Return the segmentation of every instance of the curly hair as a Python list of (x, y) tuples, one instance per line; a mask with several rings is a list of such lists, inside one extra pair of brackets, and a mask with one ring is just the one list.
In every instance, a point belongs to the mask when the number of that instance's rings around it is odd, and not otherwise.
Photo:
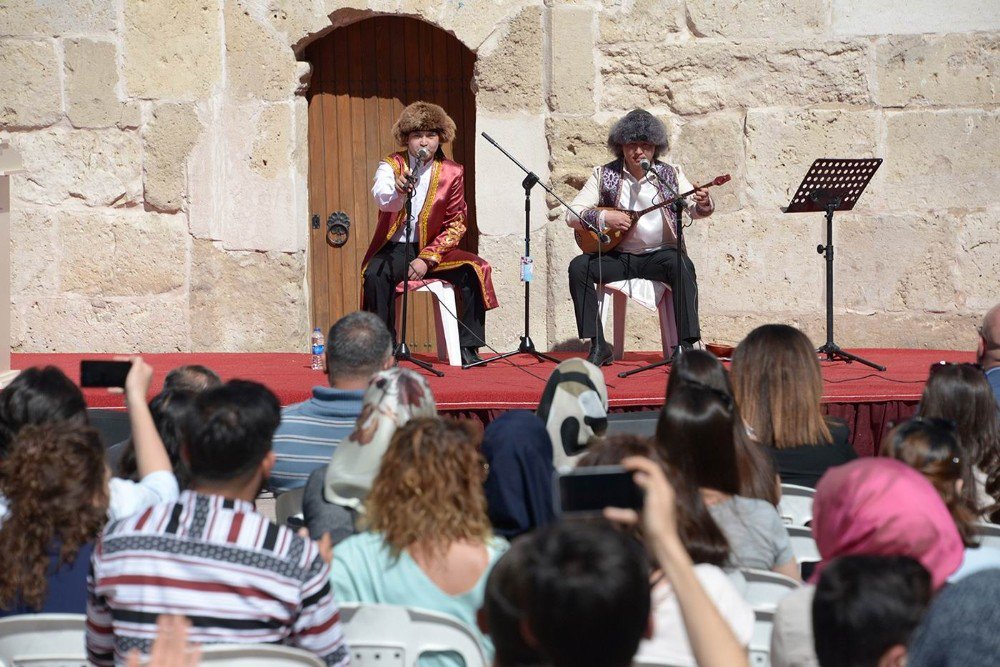
[(1, 463), (4, 473), (3, 491), (9, 501), (10, 511), (0, 530), (0, 553), (4, 554), (5, 567), (0, 569), (0, 607), (8, 608), (20, 599), (35, 609), (41, 608), (46, 598), (50, 548), (59, 545), (59, 565), (73, 562), (80, 548), (97, 537), (105, 522), (109, 499), (103, 446), (97, 431), (91, 427), (67, 422), (24, 427), (17, 436), (10, 455)]
[(383, 458), (366, 503), (365, 527), (381, 533), (394, 558), (398, 558), (403, 549), (418, 544), (439, 556), (454, 542), (460, 540), (486, 541), (491, 535), (483, 484), (486, 474), (484, 460), (480, 453), (481, 433), (470, 422), (445, 420), (438, 418), (415, 418), (396, 431)]

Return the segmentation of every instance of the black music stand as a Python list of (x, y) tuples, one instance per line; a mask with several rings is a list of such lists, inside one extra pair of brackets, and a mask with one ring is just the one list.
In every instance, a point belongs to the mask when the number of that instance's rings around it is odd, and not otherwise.
[(827, 341), (816, 351), (821, 355), (826, 355), (827, 360), (851, 362), (856, 361), (880, 371), (885, 371), (886, 367), (844, 351), (834, 342), (833, 327), (833, 315), (834, 255), (832, 234), (834, 212), (852, 210), (858, 199), (883, 161), (881, 158), (867, 159), (837, 159), (821, 158), (814, 161), (792, 198), (789, 206), (781, 208), (786, 213), (825, 212), (827, 228), (827, 241), (825, 246), (821, 244), (817, 246), (817, 253), (825, 254), (826, 268), (826, 309)]

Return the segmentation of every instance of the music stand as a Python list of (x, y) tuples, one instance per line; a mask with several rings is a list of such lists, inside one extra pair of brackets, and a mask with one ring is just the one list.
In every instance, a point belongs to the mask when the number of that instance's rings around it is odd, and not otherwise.
[(786, 213), (824, 212), (826, 218), (827, 242), (817, 246), (817, 253), (825, 254), (826, 268), (826, 309), (827, 341), (816, 351), (821, 355), (825, 354), (827, 360), (851, 362), (856, 361), (880, 371), (885, 371), (886, 367), (845, 351), (835, 343), (833, 332), (833, 313), (834, 255), (832, 234), (834, 212), (852, 210), (858, 199), (883, 161), (881, 158), (867, 159), (839, 159), (821, 158), (814, 161), (792, 198), (790, 204), (781, 210)]

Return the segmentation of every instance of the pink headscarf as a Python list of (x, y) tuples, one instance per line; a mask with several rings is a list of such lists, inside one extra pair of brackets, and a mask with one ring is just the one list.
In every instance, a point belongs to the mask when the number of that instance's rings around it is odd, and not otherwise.
[(921, 474), (900, 461), (883, 458), (862, 458), (829, 470), (820, 480), (814, 500), (812, 530), (823, 561), (817, 565), (811, 581), (815, 583), (826, 564), (836, 557), (855, 554), (908, 556), (918, 561), (929, 571), (934, 589), (938, 589), (963, 561), (964, 547), (956, 526), (944, 503), (935, 489)]

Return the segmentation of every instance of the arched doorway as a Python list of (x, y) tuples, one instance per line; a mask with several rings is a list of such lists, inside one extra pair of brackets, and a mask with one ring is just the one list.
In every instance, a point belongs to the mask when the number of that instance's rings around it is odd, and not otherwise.
[[(377, 211), (369, 191), (378, 161), (397, 148), (391, 136), (391, 128), (404, 106), (421, 99), (442, 105), (457, 123), (458, 131), (454, 144), (444, 147), (446, 155), (466, 166), (465, 193), (469, 208), (467, 233), (461, 247), (476, 252), (478, 237), (474, 194), (475, 98), (471, 84), (476, 56), (454, 37), (420, 19), (382, 15), (339, 28), (308, 47), (305, 55), (314, 67), (309, 93), (309, 196), (312, 221), (310, 233), (310, 278), (312, 323), (325, 331), (335, 319), (358, 308), (360, 289), (360, 265), (375, 226)], [(409, 342), (414, 352), (432, 352), (435, 336), (430, 294), (413, 294), (408, 327)], [(346, 211), (351, 221), (349, 242), (337, 249), (326, 242), (326, 219), (334, 211)]]

